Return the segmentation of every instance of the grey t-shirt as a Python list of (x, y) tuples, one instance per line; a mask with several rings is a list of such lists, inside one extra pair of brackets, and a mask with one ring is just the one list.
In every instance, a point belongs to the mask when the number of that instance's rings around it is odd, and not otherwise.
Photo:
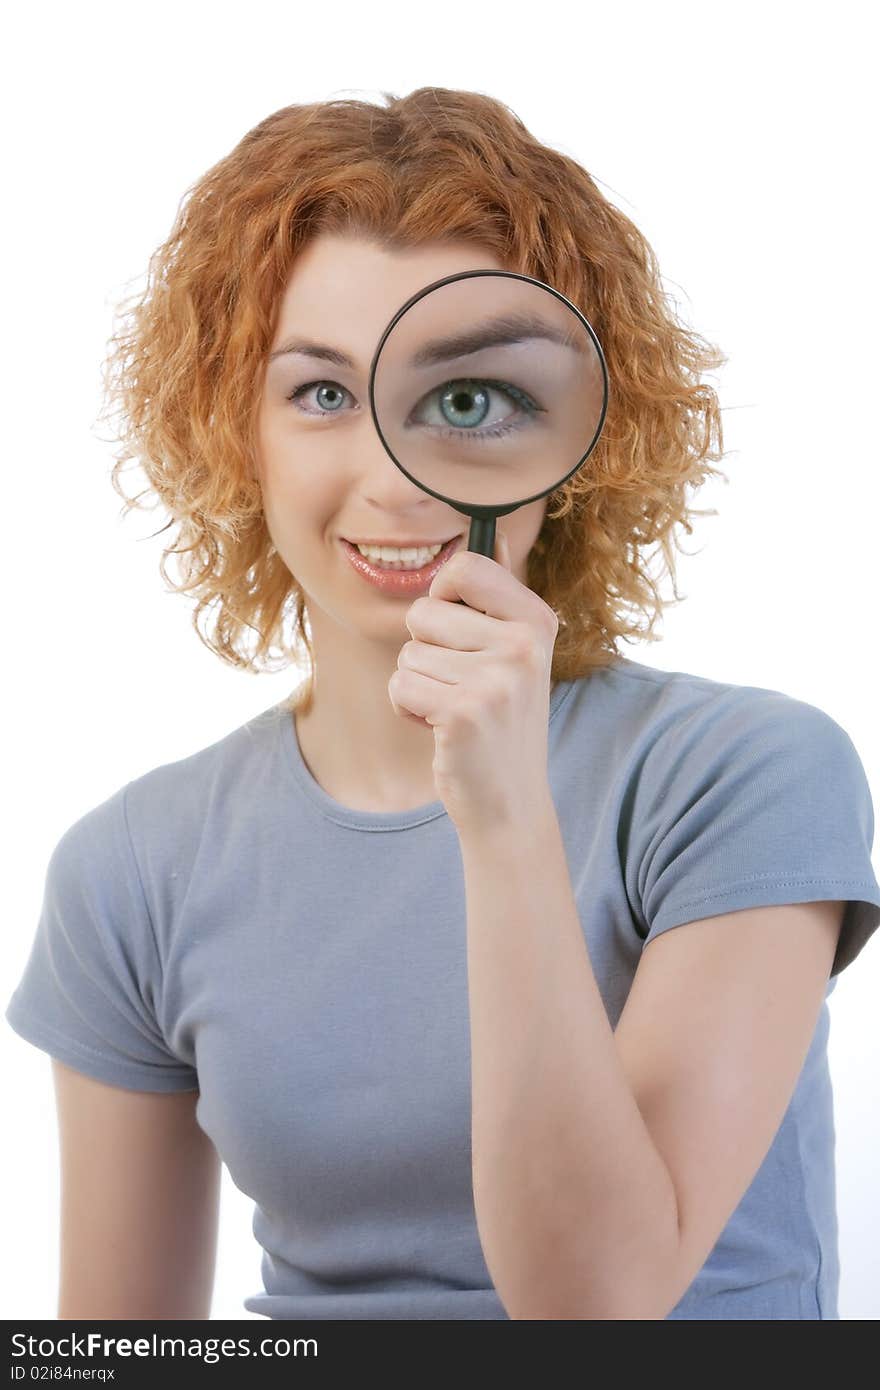
[[(279, 704), (207, 747), (138, 777), (82, 816), (61, 836), (48, 865), (44, 902), (29, 960), (4, 1016), (21, 1037), (86, 1074), (116, 1086), (151, 1091), (199, 1090), (197, 1115), (240, 1190), (252, 1197), (264, 1288), (243, 1299), (246, 1310), (279, 1319), (505, 1319), (482, 1253), (473, 1209), (470, 1158), (470, 1052), (463, 875), (457, 834), (440, 801), (392, 814), (347, 809), (321, 789), (300, 754), (293, 716)], [(586, 944), (609, 1020), (616, 1026), (646, 941), (684, 922), (759, 905), (842, 898), (849, 904), (827, 994), (880, 922), (880, 889), (872, 868), (873, 805), (863, 766), (849, 735), (823, 710), (780, 692), (663, 671), (618, 656), (607, 669), (553, 688), (549, 729), (549, 774)], [(795, 1093), (764, 1162), (702, 1268), (669, 1317), (677, 1319), (833, 1319), (839, 1317), (832, 1094), (826, 1052), (830, 1013), (825, 1001)]]

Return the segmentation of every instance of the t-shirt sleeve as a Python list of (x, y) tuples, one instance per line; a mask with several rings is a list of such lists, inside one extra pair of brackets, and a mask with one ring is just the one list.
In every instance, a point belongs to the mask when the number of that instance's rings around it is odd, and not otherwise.
[(855, 959), (880, 922), (880, 889), (871, 861), (874, 826), (873, 802), (864, 767), (848, 733), (824, 710), (779, 692), (741, 687), (676, 722), (658, 739), (645, 763), (636, 799), (637, 881), (629, 885), (644, 946), (659, 934), (690, 921), (757, 906), (837, 899), (845, 902), (844, 920), (831, 972), (833, 978)]
[(23, 974), (4, 1012), (10, 1026), (24, 1039), (73, 1068), (103, 1082), (130, 1089), (162, 1092), (198, 1090), (197, 1070), (170, 1049), (156, 1016), (163, 989), (160, 957), (130, 841), (125, 810), (125, 787), (86, 814), (63, 834), (48, 862), (41, 913)]

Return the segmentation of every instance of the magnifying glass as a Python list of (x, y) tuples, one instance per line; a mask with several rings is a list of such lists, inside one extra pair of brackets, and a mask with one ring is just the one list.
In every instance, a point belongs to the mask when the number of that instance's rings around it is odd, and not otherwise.
[(602, 348), (588, 320), (565, 296), (540, 280), (516, 272), (478, 269), (447, 276), (423, 288), (402, 305), (383, 332), (372, 361), (369, 383), (370, 408), (379, 437), (395, 465), (422, 489), (472, 519), (467, 549), (494, 558), (496, 519), (550, 493), (568, 479), (589, 457), (599, 438), (607, 410), (608, 372)]

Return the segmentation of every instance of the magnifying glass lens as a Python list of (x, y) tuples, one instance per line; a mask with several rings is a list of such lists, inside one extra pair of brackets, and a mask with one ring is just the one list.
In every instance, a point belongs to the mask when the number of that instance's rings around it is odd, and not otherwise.
[(506, 272), (478, 271), (450, 277), (422, 291), (400, 310), (384, 333), (371, 370), (371, 406), (380, 437), (395, 463), (419, 486), (469, 515), (491, 520), (494, 537), (494, 517), (554, 490), (586, 459), (599, 437), (607, 403), (607, 373), (600, 346), (589, 324), (570, 302), (540, 281)]

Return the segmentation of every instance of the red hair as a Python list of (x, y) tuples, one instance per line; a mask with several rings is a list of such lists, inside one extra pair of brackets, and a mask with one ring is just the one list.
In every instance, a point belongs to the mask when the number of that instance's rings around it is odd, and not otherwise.
[[(633, 223), (602, 195), (592, 177), (573, 159), (539, 142), (506, 105), (484, 94), (426, 86), (400, 98), (383, 92), (384, 106), (351, 99), (287, 106), (263, 119), (189, 189), (167, 239), (151, 256), (145, 292), (126, 312), (105, 364), (105, 401), (122, 419), (111, 482), (129, 509), (141, 504), (121, 491), (117, 473), (129, 458), (139, 462), (174, 531), (174, 544), (164, 549), (159, 570), (175, 591), (195, 594), (194, 628), (205, 645), (228, 663), (258, 673), (295, 664), (301, 643), (313, 672), (302, 590), (270, 541), (254, 467), (256, 416), (282, 294), (303, 246), (320, 231), (356, 232), (393, 249), (445, 238), (468, 239), (493, 249), (503, 266), (550, 283), (579, 307), (597, 332), (609, 369), (609, 404), (602, 435), (584, 467), (548, 498), (547, 516), (528, 560), (528, 583), (560, 617), (550, 677), (554, 682), (580, 677), (614, 658), (618, 639), (650, 639), (664, 603), (646, 560), (658, 543), (675, 590), (674, 527), (692, 533), (691, 511), (685, 493), (721, 472), (708, 464), (723, 458), (720, 409), (716, 392), (699, 378), (728, 359), (678, 320), (666, 300), (654, 251)], [(180, 582), (170, 579), (164, 562), (175, 555)], [(198, 618), (211, 614), (203, 635)]]

